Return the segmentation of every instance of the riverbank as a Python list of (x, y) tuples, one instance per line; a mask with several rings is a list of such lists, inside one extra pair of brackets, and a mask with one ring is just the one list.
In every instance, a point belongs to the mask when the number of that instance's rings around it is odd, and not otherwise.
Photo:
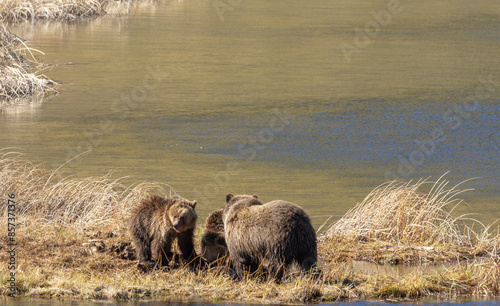
[[(370, 232), (360, 226), (363, 237), (352, 232), (345, 236), (340, 230), (346, 222), (352, 222), (355, 210), (357, 216), (375, 199), (372, 194), (399, 197), (406, 193), (405, 199), (414, 199), (414, 193), (424, 187), (420, 184), (388, 185), (397, 188), (390, 193), (386, 185), (379, 187), (322, 235), (318, 242), (320, 278), (314, 275), (291, 275), (281, 284), (260, 281), (250, 278), (237, 282), (228, 275), (217, 270), (191, 270), (187, 266), (146, 273), (138, 271), (126, 225), (131, 207), (148, 194), (155, 193), (167, 196), (171, 194), (170, 186), (145, 182), (130, 186), (110, 177), (77, 179), (57, 177), (57, 173), (23, 159), (17, 153), (2, 153), (0, 160), (0, 181), (2, 218), (0, 223), (3, 228), (8, 228), (8, 204), (15, 205), (15, 235), (1, 237), (0, 261), (7, 263), (12, 259), (6, 250), (12, 238), (17, 245), (14, 258), (16, 270), (4, 263), (0, 268), (2, 277), (0, 291), (2, 295), (10, 294), (9, 274), (14, 272), (16, 294), (27, 297), (130, 300), (136, 299), (189, 300), (220, 302), (231, 301), (262, 303), (296, 303), (362, 299), (412, 299), (432, 295), (450, 298), (462, 295), (500, 296), (500, 236), (497, 229), (488, 228), (477, 232), (461, 227), (459, 218), (445, 219), (448, 228), (456, 227), (468, 235), (461, 235), (461, 240), (432, 240), (400, 239), (407, 236), (382, 237), (378, 229), (378, 237), (370, 237)], [(358, 269), (355, 263), (361, 261), (388, 265), (399, 264), (411, 264), (413, 272), (400, 275), (388, 273), (374, 273), (368, 269)], [(457, 189), (442, 187), (438, 193), (443, 195), (457, 193)], [(429, 264), (445, 264), (446, 268), (433, 270)], [(196, 239), (198, 252), (201, 232), (198, 228)], [(440, 214), (436, 212), (435, 219), (423, 222), (439, 222)], [(434, 194), (418, 192), (419, 198)], [(199, 229), (204, 220), (199, 220)], [(447, 238), (455, 235), (440, 235)], [(437, 226), (439, 232), (444, 228)], [(440, 207), (443, 212), (448, 208)], [(406, 215), (415, 215), (415, 211)]]

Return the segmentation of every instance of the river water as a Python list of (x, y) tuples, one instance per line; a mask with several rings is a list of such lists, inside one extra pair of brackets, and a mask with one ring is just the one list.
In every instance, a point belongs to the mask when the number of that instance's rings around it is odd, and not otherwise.
[(256, 193), (264, 201), (285, 199), (303, 206), (310, 215), (316, 229), (331, 216), (330, 222), (336, 220), (377, 186), (390, 179), (417, 180), (422, 177), (437, 178), (449, 170), (450, 186), (476, 176), (463, 187), (476, 189), (463, 195), (470, 206), (459, 211), (479, 213), (473, 217), (489, 224), (500, 216), (499, 124), (500, 120), (500, 2), (487, 0), (421, 1), (297, 0), (215, 1), (186, 0), (143, 3), (124, 16), (108, 16), (84, 22), (12, 26), (13, 31), (28, 41), (30, 46), (45, 53), (35, 55), (46, 63), (55, 65), (42, 73), (63, 84), (58, 88), (61, 94), (30, 105), (4, 108), (0, 115), (0, 148), (15, 147), (29, 158), (54, 169), (65, 163), (60, 174), (83, 177), (103, 175), (112, 170), (114, 177), (128, 176), (132, 181), (148, 180), (167, 183), (184, 197), (198, 200), (201, 218), (222, 205), (226, 194)]

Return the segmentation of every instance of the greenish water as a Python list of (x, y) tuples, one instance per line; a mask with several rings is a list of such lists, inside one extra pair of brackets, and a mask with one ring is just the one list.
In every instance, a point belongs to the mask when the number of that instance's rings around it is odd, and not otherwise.
[(197, 207), (202, 217), (222, 205), (227, 193), (252, 193), (265, 201), (284, 199), (304, 206), (317, 228), (333, 214), (332, 222), (361, 200), (375, 187), (389, 179), (417, 180), (422, 177), (437, 178), (447, 171), (451, 186), (472, 177), (479, 177), (463, 186), (477, 189), (464, 195), (471, 208), (458, 211), (479, 213), (474, 217), (488, 224), (500, 217), (499, 166), (500, 2), (458, 0), (453, 2), (421, 1), (285, 1), (190, 1), (186, 0), (139, 6), (126, 16), (108, 16), (87, 22), (23, 25), (12, 28), (16, 33), (44, 52), (43, 62), (56, 65), (44, 74), (62, 83), (59, 95), (29, 107), (3, 107), (0, 117), (0, 148), (15, 147), (29, 158), (55, 169), (70, 160), (62, 169), (64, 175), (89, 176), (103, 175), (112, 170), (114, 177), (129, 176), (133, 181), (148, 180), (169, 183), (179, 194), (202, 203)]

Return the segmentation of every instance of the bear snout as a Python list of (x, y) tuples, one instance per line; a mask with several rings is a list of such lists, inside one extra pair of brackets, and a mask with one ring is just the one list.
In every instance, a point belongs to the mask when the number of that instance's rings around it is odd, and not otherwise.
[(173, 224), (173, 227), (175, 231), (180, 232), (181, 232), (185, 224), (184, 219), (182, 218), (175, 220)]

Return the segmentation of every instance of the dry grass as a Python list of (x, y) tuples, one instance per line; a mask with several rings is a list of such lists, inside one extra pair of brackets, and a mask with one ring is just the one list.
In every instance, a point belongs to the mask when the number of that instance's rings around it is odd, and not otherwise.
[[(314, 301), (323, 298), (333, 300), (351, 295), (353, 297), (358, 296), (357, 289), (351, 289), (341, 284), (329, 284), (312, 279), (309, 275), (293, 278), (282, 284), (278, 284), (273, 281), (265, 282), (250, 278), (238, 283), (227, 275), (211, 271), (194, 271), (184, 267), (168, 270), (161, 270), (144, 273), (139, 272), (134, 261), (119, 259), (110, 254), (103, 253), (87, 254), (81, 250), (81, 243), (93, 236), (86, 231), (78, 234), (71, 230), (62, 230), (54, 226), (40, 231), (31, 231), (24, 234), (19, 246), (23, 251), (19, 256), (16, 282), (20, 293), (24, 296), (37, 297), (128, 300), (133, 299), (157, 299), (179, 301), (233, 301), (291, 303)], [(114, 237), (105, 239), (106, 243), (123, 239), (122, 233)], [(0, 279), (0, 293), (8, 294), (3, 286), (7, 283), (5, 279)], [(0, 275), (7, 275), (6, 265), (0, 265)], [(343, 274), (340, 268), (332, 273)], [(0, 259), (4, 260), (6, 256), (2, 251)], [(57, 241), (57, 246), (52, 242)]]
[[(30, 71), (34, 68), (38, 68), (41, 66), (33, 56), (33, 52), (40, 52), (26, 46), (23, 41), (4, 26), (0, 26), (0, 100), (8, 100), (22, 97), (30, 95), (40, 95), (53, 88), (54, 83), (43, 75), (36, 75)], [(29, 60), (25, 57), (29, 54), (33, 59)]]
[[(34, 297), (128, 300), (143, 299), (159, 299), (169, 301), (238, 301), (248, 303), (307, 303), (359, 299), (407, 299), (437, 294), (452, 297), (462, 294), (500, 296), (500, 255), (498, 246), (500, 239), (498, 232), (479, 235), (483, 239), (456, 240), (457, 233), (433, 235), (423, 231), (425, 239), (407, 239), (387, 234), (397, 232), (392, 230), (368, 232), (365, 227), (358, 231), (350, 230), (348, 236), (336, 235), (321, 238), (318, 244), (320, 276), (308, 274), (291, 274), (283, 283), (265, 282), (252, 278), (236, 281), (229, 275), (216, 270), (194, 270), (184, 267), (141, 273), (136, 266), (137, 262), (120, 256), (113, 252), (91, 252), (86, 244), (91, 239), (100, 239), (107, 246), (131, 241), (126, 224), (131, 207), (151, 192), (168, 195), (172, 192), (168, 186), (142, 182), (128, 187), (123, 180), (114, 180), (109, 177), (79, 179), (58, 177), (58, 173), (26, 160), (16, 153), (3, 153), (0, 157), (0, 210), (6, 213), (7, 195), (14, 192), (17, 207), (18, 225), (16, 229), (17, 255), (16, 284), (20, 295)], [(399, 276), (387, 274), (374, 274), (354, 269), (354, 260), (382, 262), (417, 263), (423, 273), (410, 273)], [(426, 273), (426, 263), (453, 259), (467, 259), (438, 272)], [(428, 198), (408, 184), (398, 189), (410, 193), (406, 197), (398, 194), (398, 199), (414, 199), (410, 202)], [(0, 265), (0, 294), (8, 295), (7, 265)], [(434, 222), (430, 228), (456, 229), (450, 223), (453, 218), (443, 211), (434, 213), (449, 224), (445, 228)], [(446, 194), (440, 184), (429, 193), (440, 199)], [(409, 218), (408, 226), (398, 228), (403, 233), (414, 227), (416, 218)], [(8, 253), (1, 251), (0, 262), (8, 262)], [(6, 214), (1, 213), (0, 226), (6, 227)], [(8, 236), (1, 236), (0, 249), (6, 245)], [(375, 199), (374, 195), (387, 194), (377, 189), (368, 198)], [(198, 252), (201, 229), (198, 228), (196, 240)], [(446, 196), (436, 203), (449, 203), (450, 199)], [(477, 253), (478, 240), (481, 244), (482, 253)], [(393, 244), (403, 241), (407, 244), (402, 247)], [(359, 207), (356, 216), (361, 219)], [(365, 223), (350, 223), (361, 226)], [(353, 216), (351, 211), (345, 218)], [(371, 226), (377, 228), (372, 219)], [(359, 237), (352, 233), (363, 233)]]
[[(113, 5), (116, 1), (112, 0), (7, 0), (0, 4), (0, 20), (14, 23), (26, 21), (33, 22), (39, 20), (60, 20), (69, 21), (84, 18), (92, 18), (106, 14), (108, 6)], [(128, 4), (128, 1), (117, 1), (121, 3)]]
[[(29, 297), (42, 297), (66, 299), (93, 299), (132, 300), (151, 299), (167, 301), (202, 301), (211, 302), (234, 301), (249, 303), (274, 303), (279, 304), (327, 302), (342, 300), (373, 299), (412, 299), (435, 294), (452, 298), (463, 294), (481, 296), (499, 296), (500, 274), (499, 262), (479, 260), (455, 265), (438, 273), (409, 273), (401, 276), (385, 275), (375, 275), (353, 269), (352, 262), (331, 260), (320, 264), (324, 274), (319, 279), (309, 275), (292, 276), (280, 284), (270, 281), (265, 282), (252, 278), (235, 281), (229, 275), (215, 271), (192, 270), (186, 267), (141, 273), (136, 267), (136, 261), (122, 259), (111, 253), (89, 253), (81, 246), (90, 239), (100, 238), (108, 245), (129, 239), (127, 231), (112, 232), (87, 229), (77, 230), (69, 227), (54, 224), (44, 227), (23, 228), (17, 238), (19, 254), (17, 260), (16, 284), (21, 295)], [(7, 278), (0, 279), (0, 294), (7, 295)], [(8, 275), (7, 265), (0, 265), (0, 275)], [(0, 261), (7, 262), (7, 252), (0, 252)], [(99, 229), (110, 228), (105, 226)]]
[[(33, 73), (32, 70), (42, 69), (41, 65), (32, 54), (42, 52), (28, 47), (22, 40), (7, 29), (4, 25), (0, 25), (0, 102), (33, 95), (41, 95), (54, 88), (56, 84), (44, 75), (37, 72)], [(132, 0), (6, 0), (0, 2), (0, 22), (11, 23), (45, 21), (72, 21), (72, 20), (93, 18), (107, 14), (127, 14), (130, 10)], [(147, 0), (136, 0), (133, 2), (139, 2)], [(156, 1), (148, 0), (147, 3)], [(28, 54), (30, 59), (26, 58)]]
[[(360, 203), (353, 208), (329, 229), (326, 234), (327, 238), (342, 237), (351, 237), (363, 241), (384, 241), (401, 244), (421, 244), (425, 245), (442, 244), (471, 245), (471, 237), (463, 231), (464, 216), (456, 217), (453, 214), (454, 209), (463, 202), (456, 196), (468, 190), (457, 189), (458, 185), (449, 189), (445, 188), (449, 183), (441, 177), (435, 182), (430, 182), (426, 180), (421, 180), (416, 183), (400, 183), (395, 181), (384, 184), (376, 188)], [(421, 191), (425, 187), (431, 187), (428, 192)]]
[[(24, 159), (17, 153), (3, 153), (0, 157), (0, 188), (2, 192), (0, 206), (2, 212), (6, 212), (7, 198), (7, 193), (14, 193), (18, 203), (16, 209), (18, 214), (23, 222), (49, 224), (60, 224), (83, 228), (88, 227), (103, 226), (107, 224), (121, 225), (116, 222), (123, 222), (128, 219), (130, 209), (133, 205), (152, 192), (162, 195), (170, 195), (172, 190), (166, 185), (145, 182), (129, 186), (122, 183), (122, 179), (111, 179), (109, 175), (104, 177), (91, 177), (83, 179), (69, 178), (59, 178), (56, 170), (47, 170), (41, 165), (36, 165)], [(5, 219), (7, 214), (3, 213), (0, 220)]]
[(78, 20), (94, 18), (108, 14), (116, 15), (127, 14), (137, 3), (149, 5), (159, 0), (6, 0), (0, 3), (0, 21), (5, 21), (11, 23), (46, 21), (64, 21), (68, 22)]

